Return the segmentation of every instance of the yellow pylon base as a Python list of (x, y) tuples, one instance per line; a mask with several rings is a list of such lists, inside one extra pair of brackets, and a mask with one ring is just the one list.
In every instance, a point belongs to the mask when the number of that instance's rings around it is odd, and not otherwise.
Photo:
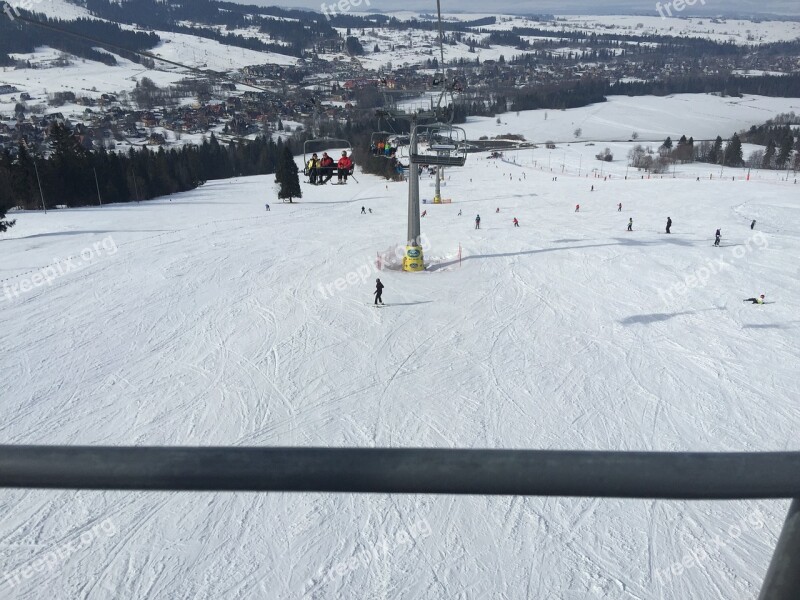
[(424, 271), (423, 248), (420, 246), (406, 246), (403, 262), (403, 270), (407, 272), (419, 272)]

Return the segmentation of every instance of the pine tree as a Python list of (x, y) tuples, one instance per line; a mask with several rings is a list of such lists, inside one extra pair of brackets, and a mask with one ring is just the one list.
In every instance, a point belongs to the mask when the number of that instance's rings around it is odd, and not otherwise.
[(743, 151), (741, 141), (738, 134), (734, 134), (727, 146), (724, 155), (724, 162), (725, 166), (737, 167), (742, 166), (744, 162), (743, 157)]
[(0, 233), (5, 233), (9, 229), (15, 225), (16, 221), (14, 220), (9, 221), (5, 219), (5, 209), (2, 207), (0, 207)]
[(723, 157), (722, 149), (723, 143), (721, 136), (717, 136), (713, 146), (709, 152), (707, 159), (709, 163), (715, 164), (719, 164)]
[(290, 149), (288, 147), (283, 150), (283, 156), (279, 163), (276, 175), (276, 179), (280, 186), (278, 198), (282, 200), (287, 199), (291, 203), (295, 197), (302, 198), (302, 193), (299, 180), (298, 169)]
[(9, 221), (5, 220), (6, 212), (13, 201), (11, 193), (12, 161), (9, 150), (5, 150), (0, 156), (0, 234), (5, 232), (14, 225), (15, 221)]
[(785, 136), (781, 144), (780, 150), (778, 154), (776, 162), (779, 169), (785, 169), (792, 153), (793, 139), (792, 134)]
[(762, 168), (767, 169), (771, 169), (773, 161), (776, 151), (776, 146), (774, 140), (770, 139), (767, 145), (764, 156), (762, 164)]

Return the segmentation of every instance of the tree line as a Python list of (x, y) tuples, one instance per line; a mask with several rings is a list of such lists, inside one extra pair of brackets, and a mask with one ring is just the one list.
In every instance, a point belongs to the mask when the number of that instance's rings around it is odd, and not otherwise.
[(145, 200), (194, 189), (206, 181), (242, 176), (274, 173), (286, 148), (291, 154), (297, 146), (265, 137), (223, 145), (213, 134), (200, 145), (186, 145), (178, 149), (132, 149), (127, 153), (85, 150), (69, 129), (62, 124), (54, 124), (50, 131), (51, 152), (46, 157), (34, 155), (22, 144), (14, 155), (7, 148), (0, 156), (0, 212), (4, 214), (15, 207), (31, 210), (60, 206), (75, 207), (110, 202), (128, 202)]
[[(211, 0), (194, 0), (185, 3), (167, 2), (160, 0), (137, 0), (133, 2), (120, 2), (109, 0), (87, 0), (87, 8), (96, 16), (118, 22), (216, 40), (223, 44), (255, 50), (302, 57), (304, 51), (320, 39), (338, 39), (339, 35), (323, 16), (304, 11), (282, 9), (274, 7), (265, 8)], [(254, 37), (246, 37), (229, 31), (235, 29), (244, 29), (257, 26), (261, 32), (289, 45), (266, 42)], [(209, 27), (201, 27), (184, 23), (224, 27), (228, 33)]]
[(114, 23), (89, 19), (79, 19), (72, 21), (64, 21), (25, 11), (21, 11), (24, 17), (39, 22), (48, 27), (40, 27), (19, 19), (0, 18), (0, 65), (9, 66), (17, 62), (8, 55), (14, 53), (33, 53), (37, 47), (47, 46), (87, 59), (100, 62), (107, 65), (117, 65), (115, 56), (95, 49), (98, 43), (48, 28), (53, 27), (115, 46), (115, 52), (133, 61), (139, 62), (137, 52), (154, 48), (161, 40), (156, 34), (126, 30)]

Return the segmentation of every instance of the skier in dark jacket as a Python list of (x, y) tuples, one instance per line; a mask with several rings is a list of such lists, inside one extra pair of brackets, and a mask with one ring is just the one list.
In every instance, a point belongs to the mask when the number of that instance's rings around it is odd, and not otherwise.
[(667, 221), (666, 228), (666, 233), (669, 234), (671, 233), (672, 220), (669, 216)]
[(720, 245), (721, 235), (721, 229), (717, 229), (715, 233), (715, 241), (714, 246), (718, 246)]
[(384, 304), (382, 300), (382, 291), (384, 287), (379, 278), (376, 281), (376, 291), (374, 292), (375, 298), (375, 305), (381, 304), (382, 305)]
[(480, 215), (477, 215), (475, 221), (475, 229), (480, 229), (480, 224), (481, 218), (480, 220)]
[(756, 220), (753, 220), (751, 224), (750, 229), (753, 230), (756, 224)]

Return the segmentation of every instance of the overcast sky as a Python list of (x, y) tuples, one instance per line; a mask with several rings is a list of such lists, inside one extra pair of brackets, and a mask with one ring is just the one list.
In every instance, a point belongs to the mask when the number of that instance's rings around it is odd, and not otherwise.
[[(504, 12), (518, 14), (552, 13), (557, 14), (612, 14), (633, 13), (645, 15), (656, 15), (656, 0), (496, 0), (489, 2), (482, 0), (442, 0), (442, 11), (447, 12)], [(681, 15), (698, 14), (732, 15), (746, 15), (773, 14), (800, 17), (800, 0), (695, 0), (694, 7), (684, 9)], [(371, 9), (388, 12), (394, 10), (402, 10), (435, 11), (436, 4), (433, 0), (364, 0), (358, 10), (367, 10)], [(268, 6), (276, 5), (285, 7), (313, 9), (320, 12), (321, 0), (233, 0), (241, 3)], [(339, 0), (326, 0), (329, 5)], [(670, 0), (661, 0), (661, 4), (665, 4)]]

